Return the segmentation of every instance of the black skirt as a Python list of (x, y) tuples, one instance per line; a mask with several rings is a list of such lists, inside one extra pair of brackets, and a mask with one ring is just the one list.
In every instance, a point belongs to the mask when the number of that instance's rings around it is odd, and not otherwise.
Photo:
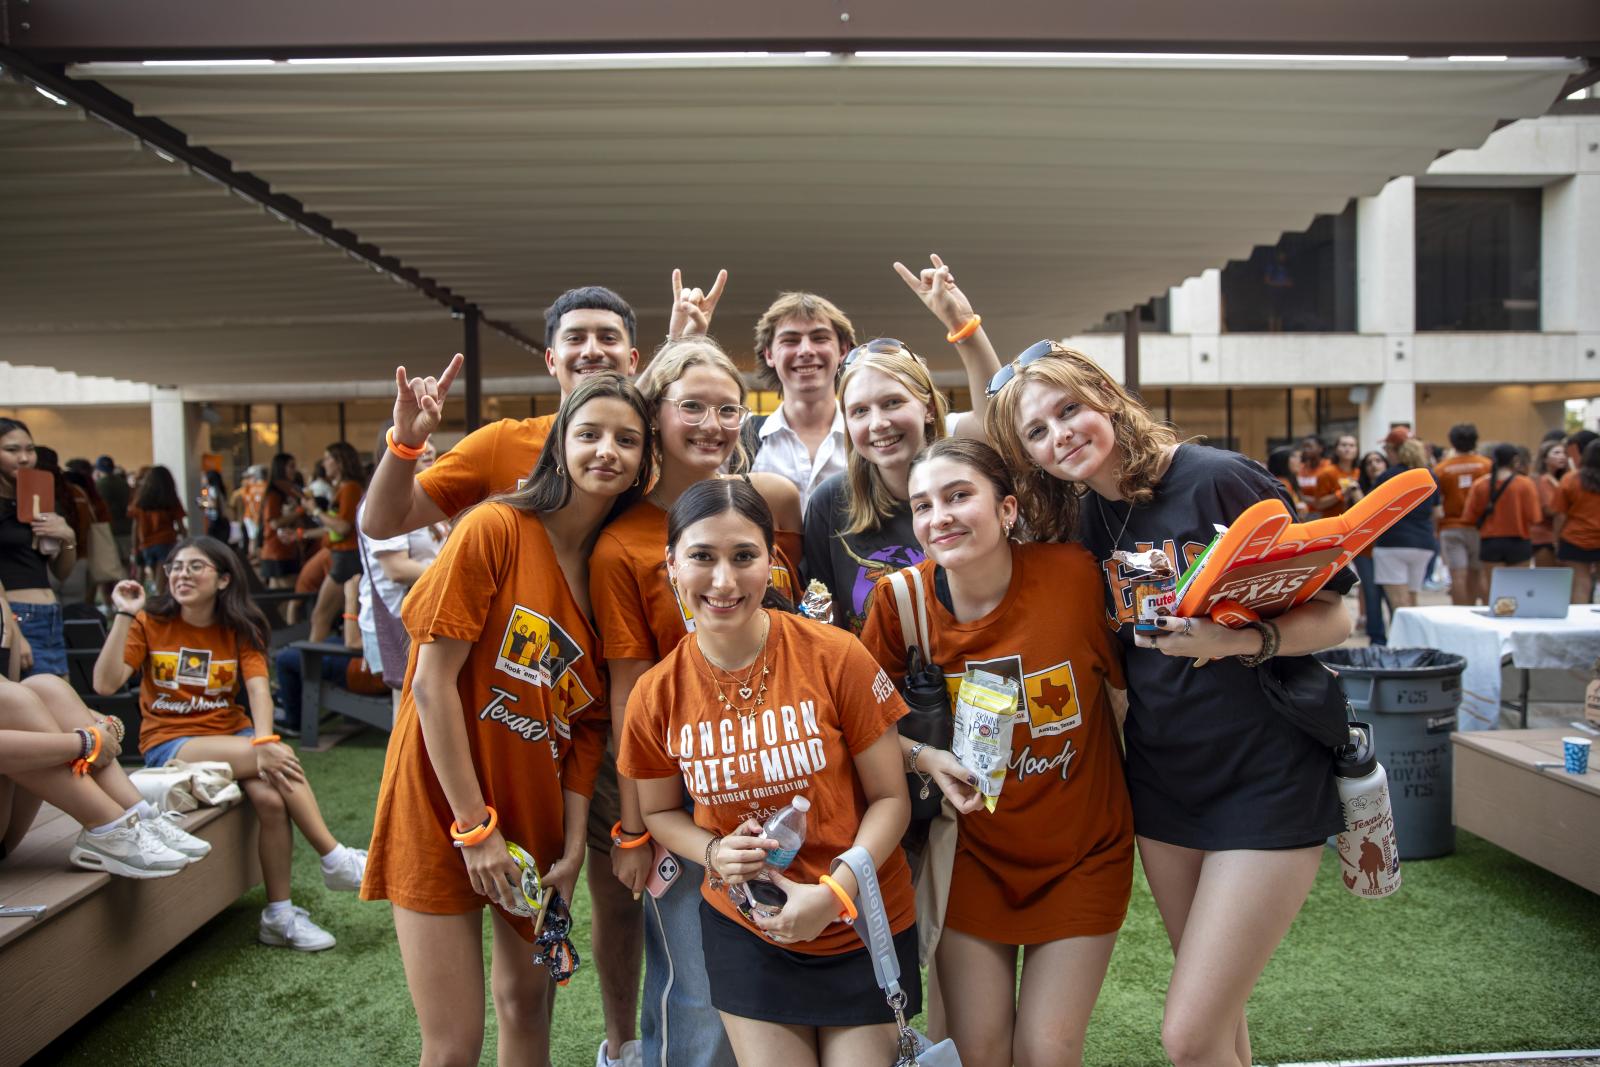
[[(768, 941), (723, 915), (703, 900), (700, 905), (701, 935), (712, 1004), (720, 1011), (742, 1018), (789, 1025), (840, 1027), (889, 1023), (895, 1020), (877, 983), (867, 949), (836, 955), (812, 955), (795, 952)], [(921, 986), (916, 929), (913, 925), (892, 938), (901, 970), (901, 985), (906, 997), (905, 1015), (908, 1020), (921, 1010)]]

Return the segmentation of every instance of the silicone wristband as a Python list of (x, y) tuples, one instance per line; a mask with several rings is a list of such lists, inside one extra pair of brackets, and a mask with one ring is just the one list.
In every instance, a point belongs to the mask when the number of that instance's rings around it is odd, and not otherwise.
[(95, 726), (85, 728), (91, 736), (93, 741), (92, 748), (87, 756), (74, 761), (72, 767), (75, 774), (79, 776), (87, 775), (92, 769), (92, 764), (98, 757), (102, 749), (102, 735)]
[(630, 840), (625, 840), (620, 819), (614, 825), (611, 831), (613, 844), (626, 849), (637, 848), (642, 846), (651, 840), (650, 832), (645, 831)]
[(424, 451), (425, 447), (413, 447), (402, 444), (395, 440), (393, 426), (386, 433), (386, 441), (388, 449), (398, 457), (404, 460), (414, 461), (420, 458)]
[(136, 620), (138, 616), (134, 613), (119, 609), (115, 613), (116, 616), (125, 616), (132, 620)]
[(280, 734), (270, 734), (264, 736), (251, 739), (251, 746), (255, 747), (270, 743), (277, 742), (281, 740)]
[(463, 832), (453, 821), (450, 830), (450, 834), (457, 847), (470, 847), (481, 843), (493, 833), (498, 824), (498, 814), (492, 806), (485, 805), (487, 813), (483, 823)]
[(342, 613), (342, 619), (350, 621), (358, 621), (359, 617), (357, 614), (347, 613)]
[(947, 334), (947, 342), (952, 343), (959, 343), (974, 335), (982, 323), (981, 316), (975, 314), (957, 330)]
[(848, 924), (853, 924), (858, 915), (857, 909), (854, 903), (838, 882), (829, 875), (824, 874), (819, 878), (819, 883), (828, 887), (840, 901), (841, 905), (840, 920)]

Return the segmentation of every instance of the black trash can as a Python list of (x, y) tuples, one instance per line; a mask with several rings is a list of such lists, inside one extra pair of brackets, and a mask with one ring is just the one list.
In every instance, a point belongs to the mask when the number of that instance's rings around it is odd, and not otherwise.
[(1452, 814), (1452, 756), (1449, 736), (1456, 728), (1465, 658), (1432, 649), (1373, 647), (1332, 649), (1316, 657), (1337, 672), (1358, 719), (1372, 723), (1378, 758), (1387, 773), (1400, 858), (1411, 861), (1451, 854), (1456, 847)]

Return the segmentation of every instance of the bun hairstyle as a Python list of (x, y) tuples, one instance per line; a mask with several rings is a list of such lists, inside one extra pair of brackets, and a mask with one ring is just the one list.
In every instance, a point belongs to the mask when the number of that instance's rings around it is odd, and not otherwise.
[[(250, 598), (248, 580), (239, 556), (234, 550), (217, 539), (201, 535), (180, 540), (173, 548), (168, 559), (176, 559), (181, 551), (192, 548), (202, 553), (216, 569), (219, 577), (229, 577), (228, 583), (220, 587), (216, 593), (214, 610), (216, 622), (235, 632), (244, 643), (264, 653), (270, 649), (271, 631), (266, 617)], [(169, 592), (151, 599), (145, 611), (153, 617), (165, 619), (176, 617), (182, 609)]]
[(1038, 381), (1059, 387), (1079, 402), (1109, 416), (1120, 463), (1118, 492), (1135, 507), (1151, 502), (1167, 451), (1177, 443), (1176, 431), (1155, 419), (1145, 406), (1086, 355), (1067, 348), (1017, 369), (1013, 378), (990, 400), (985, 419), (986, 434), (1014, 473), (1022, 490), (1018, 495), (1024, 522), (1038, 540), (1067, 541), (1076, 538), (1082, 496), (1090, 491), (1086, 485), (1061, 481), (1040, 468), (1027, 456), (1017, 435), (1016, 415), (1026, 384)]
[[(738, 477), (716, 477), (695, 483), (681, 494), (668, 513), (668, 552), (675, 555), (680, 539), (689, 527), (707, 519), (733, 511), (759, 528), (769, 558), (774, 554), (775, 528), (772, 514), (763, 497), (745, 479)], [(793, 613), (795, 607), (781, 594), (769, 584), (761, 605)]]
[[(659, 415), (660, 403), (668, 387), (679, 380), (692, 368), (703, 366), (722, 372), (734, 382), (739, 392), (739, 403), (745, 404), (746, 392), (744, 380), (737, 366), (716, 341), (707, 335), (668, 340), (658, 347), (647, 368), (638, 378), (636, 384), (654, 426)], [(736, 439), (733, 454), (730, 458), (730, 468), (737, 471), (748, 469), (749, 459), (741, 432)], [(657, 464), (662, 460), (659, 454), (659, 434), (656, 435)]]
[[(924, 426), (923, 445), (927, 446), (944, 438), (948, 406), (946, 399), (936, 388), (925, 364), (908, 349), (864, 352), (842, 373), (837, 390), (840, 407), (844, 411), (846, 391), (853, 377), (863, 370), (876, 370), (893, 378), (928, 409), (930, 422)], [(844, 534), (856, 534), (876, 530), (893, 515), (900, 503), (888, 489), (877, 466), (858, 453), (848, 433), (844, 437), (847, 465), (848, 502)]]

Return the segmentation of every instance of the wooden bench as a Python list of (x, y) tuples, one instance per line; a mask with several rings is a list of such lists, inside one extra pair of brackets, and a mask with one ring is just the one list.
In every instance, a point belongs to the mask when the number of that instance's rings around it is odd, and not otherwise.
[(48, 911), (38, 918), (0, 918), (0, 1004), (4, 1004), (4, 1040), (0, 1040), (0, 1067), (22, 1064), (260, 881), (254, 810), (243, 800), (229, 806), (201, 809), (185, 817), (184, 828), (212, 843), (210, 855), (170, 877), (142, 881), (71, 867), (67, 858), (81, 827), (53, 807), (45, 806), (15, 853), (0, 861), (0, 906), (45, 905)]
[(1567, 775), (1563, 769), (1563, 736), (1578, 733), (1571, 729), (1477, 731), (1451, 734), (1454, 767), (1453, 808), (1455, 824), (1523, 858), (1596, 893), (1600, 891), (1600, 769), (1592, 759), (1586, 776)]
[(323, 675), (323, 658), (330, 655), (357, 656), (362, 652), (337, 642), (321, 642), (299, 641), (290, 646), (300, 651), (302, 674), (301, 733), (300, 742), (302, 747), (315, 749), (318, 744), (321, 717), (327, 712), (342, 714), (390, 733), (393, 725), (393, 705), (390, 695), (367, 695), (355, 693), (333, 682), (327, 681)]

